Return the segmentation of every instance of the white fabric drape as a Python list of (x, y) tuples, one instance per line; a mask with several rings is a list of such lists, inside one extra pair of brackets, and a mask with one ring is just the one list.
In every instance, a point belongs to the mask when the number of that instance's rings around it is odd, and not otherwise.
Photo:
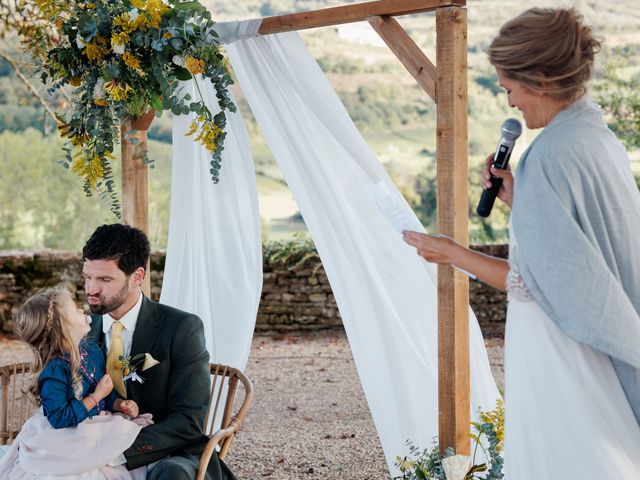
[[(174, 116), (173, 121), (173, 155), (171, 205), (169, 235), (162, 291), (161, 302), (196, 314), (203, 320), (207, 347), (213, 362), (226, 364), (244, 370), (248, 358), (262, 286), (262, 258), (260, 224), (254, 166), (248, 134), (239, 113), (227, 113), (226, 137), (219, 183), (213, 184), (209, 170), (210, 154), (186, 135), (192, 116)], [(198, 83), (206, 103), (214, 114), (219, 111), (214, 88), (209, 81), (199, 78)], [(184, 83), (185, 91), (198, 100), (199, 95), (193, 81)]]
[[(228, 55), (243, 91), (297, 202), (321, 257), (339, 308), (362, 384), (391, 471), (394, 457), (408, 453), (405, 441), (410, 438), (416, 445), (429, 446), (438, 432), (437, 369), (437, 290), (434, 267), (421, 260), (383, 218), (374, 200), (371, 186), (380, 181), (396, 196), (409, 215), (414, 215), (354, 125), (333, 89), (296, 33), (288, 33), (241, 40), (227, 46)], [(474, 412), (480, 407), (492, 409), (499, 395), (492, 376), (481, 333), (474, 315), (470, 312), (471, 399)]]

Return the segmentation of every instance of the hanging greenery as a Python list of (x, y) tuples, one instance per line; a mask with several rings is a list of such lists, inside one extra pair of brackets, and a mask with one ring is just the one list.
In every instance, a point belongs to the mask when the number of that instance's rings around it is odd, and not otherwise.
[[(30, 7), (30, 14), (40, 19), (41, 28), (21, 36), (34, 57), (42, 60), (42, 79), (53, 91), (67, 85), (72, 87), (71, 105), (57, 116), (59, 133), (69, 140), (65, 149), (66, 157), (62, 164), (85, 179), (84, 190), (90, 196), (94, 191), (110, 199), (112, 211), (119, 215), (120, 205), (114, 190), (112, 167), (114, 147), (119, 141), (121, 124), (155, 110), (159, 116), (166, 109), (176, 115), (194, 113), (195, 118), (187, 135), (193, 135), (211, 154), (211, 174), (214, 182), (218, 182), (225, 136), (226, 111), (236, 111), (227, 89), (232, 82), (218, 40), (210, 14), (198, 1), (162, 0), (96, 0), (92, 2), (80, 2), (72, 0), (21, 0), (22, 5)], [(199, 81), (210, 80), (216, 91), (220, 112), (214, 115), (205, 104), (201, 93), (196, 100), (181, 92), (180, 81), (193, 79), (200, 94)], [(139, 152), (140, 156), (147, 162), (146, 152)], [(131, 138), (133, 132), (124, 132), (125, 138)]]

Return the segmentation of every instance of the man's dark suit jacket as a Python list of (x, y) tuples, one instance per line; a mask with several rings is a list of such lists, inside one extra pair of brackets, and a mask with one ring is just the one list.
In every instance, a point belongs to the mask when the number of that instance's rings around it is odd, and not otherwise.
[[(179, 456), (183, 451), (199, 458), (208, 439), (204, 433), (204, 425), (210, 390), (209, 355), (206, 349), (203, 324), (197, 316), (152, 301), (144, 296), (132, 340), (130, 357), (147, 352), (160, 363), (144, 371), (138, 371), (145, 383), (129, 380), (125, 382), (128, 398), (137, 402), (141, 413), (151, 413), (155, 423), (142, 429), (132, 446), (124, 452), (127, 462), (127, 468), (134, 469), (169, 456)], [(214, 453), (209, 464), (208, 473), (211, 480), (235, 478)], [(106, 355), (106, 345), (102, 325), (102, 316), (93, 315), (89, 337), (101, 345)]]

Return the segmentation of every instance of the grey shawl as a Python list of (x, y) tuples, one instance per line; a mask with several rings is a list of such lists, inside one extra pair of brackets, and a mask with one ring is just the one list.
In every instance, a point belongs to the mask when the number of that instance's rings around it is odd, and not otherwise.
[(512, 227), (518, 242), (515, 261), (523, 279), (536, 301), (561, 330), (574, 339), (609, 355), (636, 418), (640, 424), (640, 194), (633, 178), (625, 149), (606, 126), (599, 108), (590, 99), (583, 97), (561, 111), (539, 135), (521, 158), (516, 172), (512, 218)]

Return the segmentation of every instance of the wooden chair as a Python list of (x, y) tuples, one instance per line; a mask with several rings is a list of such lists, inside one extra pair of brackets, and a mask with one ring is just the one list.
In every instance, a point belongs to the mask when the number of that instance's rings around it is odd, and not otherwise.
[(29, 394), (28, 389), (32, 381), (32, 376), (30, 367), (30, 363), (26, 362), (0, 367), (0, 445), (9, 445), (17, 435), (25, 421), (34, 413), (36, 407), (32, 396)]
[[(209, 406), (205, 423), (206, 432), (209, 437), (209, 441), (201, 457), (196, 480), (204, 480), (208, 464), (214, 450), (218, 449), (218, 457), (224, 460), (245, 416), (253, 400), (253, 387), (249, 379), (239, 369), (220, 364), (210, 364), (210, 372), (212, 380)], [(244, 397), (239, 408), (235, 411), (236, 397), (239, 383), (243, 385)], [(219, 428), (214, 432), (220, 418)]]
[[(219, 449), (219, 458), (225, 458), (253, 399), (253, 388), (249, 379), (239, 370), (225, 365), (217, 364), (210, 364), (211, 383), (210, 399), (205, 423), (206, 433), (210, 439), (202, 455), (196, 480), (203, 480), (211, 456), (214, 450)], [(0, 367), (0, 445), (9, 445), (17, 435), (25, 421), (33, 414), (36, 408), (28, 389), (32, 381), (30, 363), (26, 362)], [(234, 410), (239, 384), (242, 384), (244, 395), (239, 408)], [(220, 426), (214, 433), (215, 425)]]

